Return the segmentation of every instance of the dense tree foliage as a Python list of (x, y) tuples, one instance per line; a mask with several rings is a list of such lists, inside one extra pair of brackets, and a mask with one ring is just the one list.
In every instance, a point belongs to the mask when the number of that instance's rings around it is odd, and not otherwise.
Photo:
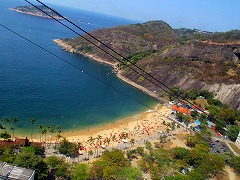
[(1, 149), (1, 153), (0, 158), (1, 161), (9, 163), (13, 163), (16, 157), (16, 156), (14, 152), (14, 147), (3, 147), (5, 148)]
[(58, 148), (58, 149), (60, 153), (65, 155), (68, 156), (75, 157), (77, 155), (78, 151), (77, 145), (68, 141), (65, 137), (60, 143), (59, 147)]
[(47, 169), (48, 171), (47, 165), (43, 160), (43, 159), (41, 156), (37, 155), (36, 156), (37, 152), (38, 151), (34, 151), (34, 148), (28, 147), (24, 147), (23, 149), (22, 147), (21, 153), (17, 155), (15, 160), (14, 163), (15, 164), (19, 166), (28, 168), (33, 169), (36, 171), (37, 179), (46, 179), (46, 178), (48, 175)]
[(67, 163), (55, 156), (51, 156), (47, 158), (46, 159), (45, 161), (48, 167), (49, 175), (49, 177), (56, 177), (64, 179), (67, 179), (70, 175), (70, 164)]
[(124, 157), (124, 155), (123, 151), (116, 149), (111, 150), (113, 151), (105, 151), (102, 156), (99, 160), (95, 161), (90, 169), (90, 178), (95, 179), (127, 179), (132, 180), (137, 179), (141, 179), (142, 175), (142, 174), (139, 169), (131, 167), (130, 165), (130, 161)]
[(4, 139), (6, 141), (10, 140), (11, 136), (8, 132), (5, 132), (0, 134), (0, 138)]
[(89, 166), (86, 164), (77, 164), (73, 166), (73, 170), (71, 174), (73, 180), (88, 180), (89, 178)]
[(234, 156), (232, 156), (230, 160), (230, 163), (231, 165), (238, 174), (240, 174), (240, 157)]
[[(203, 139), (201, 135), (190, 136), (195, 140), (195, 146), (191, 150), (181, 147), (177, 147), (173, 149), (168, 150), (162, 149), (155, 149), (151, 150), (140, 159), (138, 161), (138, 165), (141, 170), (145, 172), (149, 172), (153, 180), (157, 180), (162, 178), (167, 179), (198, 179), (207, 179), (215, 176), (222, 171), (225, 166), (225, 158), (221, 156), (209, 153), (209, 146), (207, 142)], [(180, 171), (184, 169), (185, 173)]]

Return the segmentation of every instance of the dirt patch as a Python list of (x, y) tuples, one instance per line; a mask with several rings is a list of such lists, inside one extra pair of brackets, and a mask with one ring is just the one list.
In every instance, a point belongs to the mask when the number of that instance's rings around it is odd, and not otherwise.
[(226, 166), (226, 167), (222, 173), (217, 175), (217, 176), (211, 179), (212, 180), (240, 180), (240, 176), (236, 175), (234, 171), (228, 166)]
[(177, 138), (181, 140), (181, 141), (185, 141), (186, 139), (185, 140), (186, 134), (176, 134)]

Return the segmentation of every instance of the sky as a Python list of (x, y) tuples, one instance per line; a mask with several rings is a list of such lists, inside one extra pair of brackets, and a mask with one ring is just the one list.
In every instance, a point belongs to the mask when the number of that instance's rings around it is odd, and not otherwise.
[(144, 22), (152, 20), (162, 20), (166, 22), (174, 28), (194, 28), (202, 30), (210, 31), (214, 32), (219, 31), (227, 31), (233, 29), (240, 29), (240, 15), (239, 10), (240, 4), (240, 0), (41, 0), (49, 5), (49, 3), (54, 4), (76, 8), (86, 10), (97, 12), (105, 14), (117, 16), (140, 21), (140, 22)]

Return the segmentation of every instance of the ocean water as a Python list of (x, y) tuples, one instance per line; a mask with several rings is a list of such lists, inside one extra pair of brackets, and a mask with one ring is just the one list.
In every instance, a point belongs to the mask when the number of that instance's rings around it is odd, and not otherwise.
[[(54, 127), (59, 124), (63, 130), (78, 129), (82, 129), (110, 122), (147, 110), (146, 107), (112, 88), (102, 83), (62, 61), (55, 57), (5, 29), (0, 26), (0, 120), (6, 118), (11, 119), (16, 116), (19, 120), (17, 123), (15, 134), (29, 134), (31, 130), (30, 118), (36, 118), (37, 122), (33, 125), (35, 133), (39, 131), (39, 125), (50, 125)], [(0, 5), (0, 23), (5, 26), (27, 38), (94, 76), (148, 106), (152, 107), (157, 104), (154, 99), (133, 87), (118, 79), (112, 71), (112, 67), (94, 61), (82, 56), (65, 52), (53, 42), (53, 39), (71, 37), (75, 37), (75, 34), (63, 27), (53, 20), (17, 13), (8, 9), (9, 8), (27, 4), (22, 1), (16, 0), (1, 0)], [(85, 30), (90, 31), (99, 28), (103, 28), (126, 24), (136, 23), (133, 21), (105, 15), (81, 10), (73, 9), (57, 6), (52, 6), (57, 10), (72, 20)], [(13, 123), (7, 123), (7, 128), (8, 132)], [(2, 126), (5, 123), (1, 122)]]

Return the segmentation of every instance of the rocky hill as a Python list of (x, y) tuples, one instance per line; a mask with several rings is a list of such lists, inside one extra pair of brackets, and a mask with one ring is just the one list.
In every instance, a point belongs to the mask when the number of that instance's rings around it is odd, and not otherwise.
[(238, 57), (240, 50), (240, 30), (234, 30), (222, 33), (214, 33), (192, 29), (174, 29), (169, 25), (162, 21), (152, 21), (141, 24), (135, 24), (104, 29), (99, 29), (91, 32), (91, 34), (104, 43), (124, 56), (126, 60), (113, 53), (101, 44), (87, 35), (84, 35), (85, 38), (89, 39), (103, 49), (124, 62), (121, 63), (93, 45), (79, 37), (72, 39), (68, 38), (57, 42), (68, 51), (86, 55), (90, 55), (96, 59), (101, 59), (106, 62), (113, 64), (120, 70), (118, 75), (138, 86), (142, 87), (151, 94), (158, 97), (163, 96), (163, 91), (155, 85), (148, 81), (144, 77), (139, 75), (124, 64), (125, 63), (131, 67), (134, 68), (126, 59), (140, 67), (160, 81), (169, 87), (178, 86), (185, 90), (192, 88), (206, 89), (215, 93), (216, 98), (230, 105), (231, 107), (240, 108), (240, 61)]

